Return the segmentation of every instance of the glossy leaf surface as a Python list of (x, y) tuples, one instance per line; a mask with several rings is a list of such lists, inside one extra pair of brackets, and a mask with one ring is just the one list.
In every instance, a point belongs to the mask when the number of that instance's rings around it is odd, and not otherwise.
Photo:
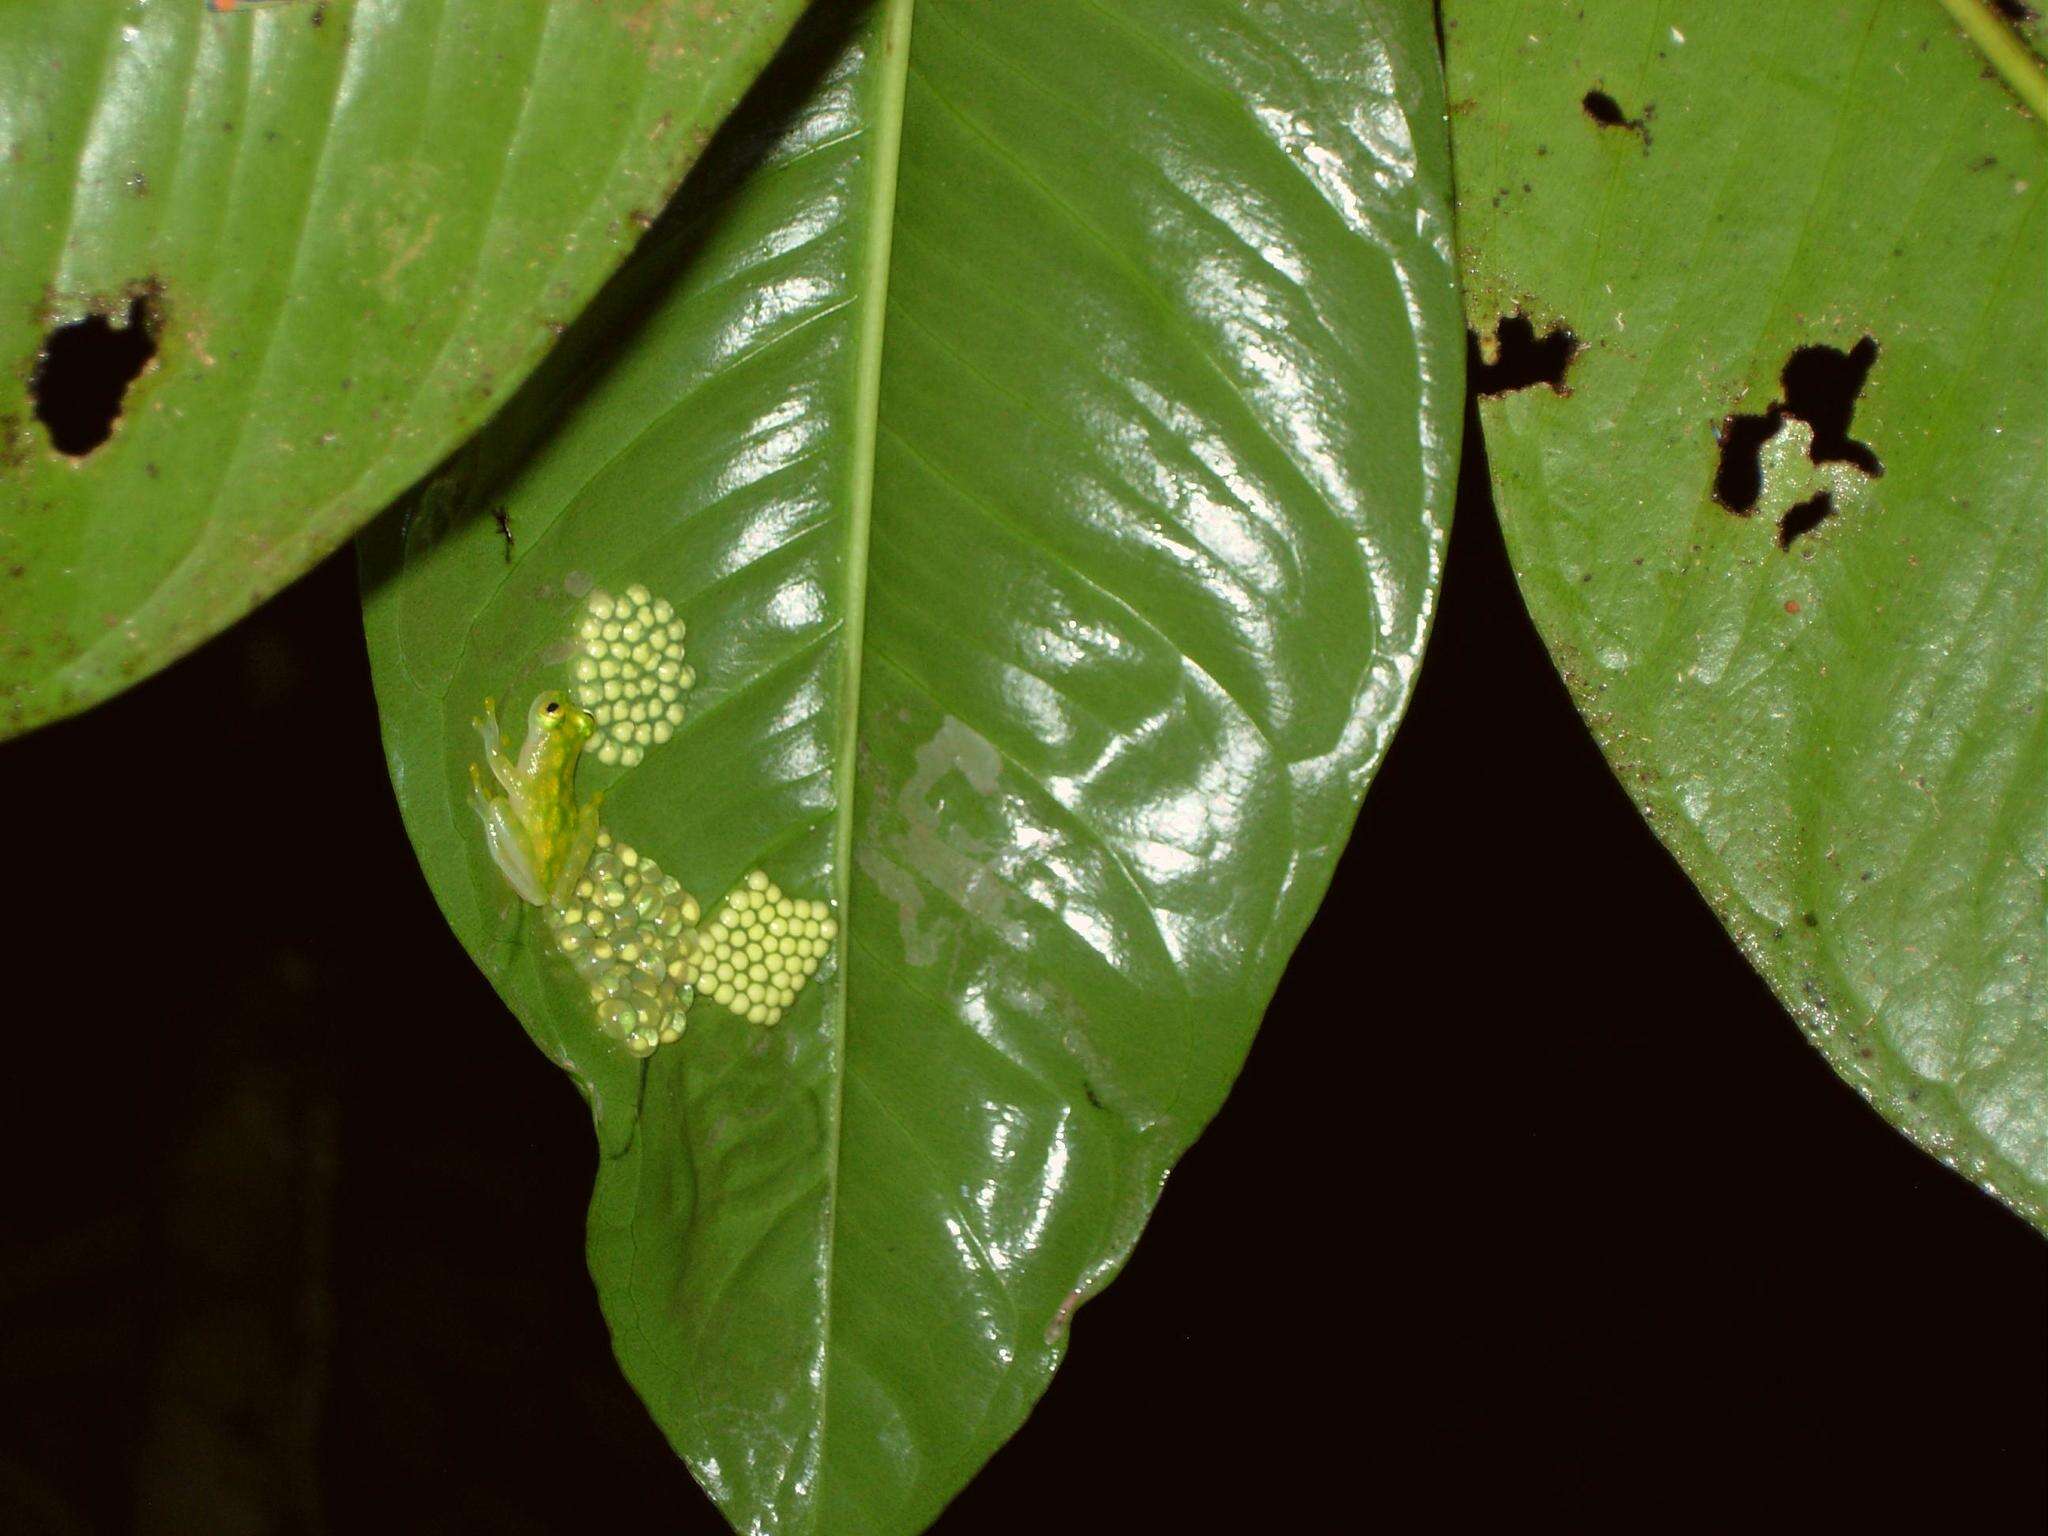
[(0, 736), (84, 708), (182, 654), (330, 551), (489, 417), (614, 268), (787, 30), (800, 1), (326, 0), (215, 10), (197, 0), (71, 0), (0, 6), (0, 491)]
[(2040, 1223), (2048, 1206), (2048, 508), (2048, 140), (1934, 3), (1537, 5), (1461, 0), (1445, 7), (1468, 313), (1487, 337), (1518, 311), (1507, 346), (1566, 327), (1579, 344), (1559, 391), (1536, 383), (1481, 405), (1497, 501), (1529, 609), (1621, 779), (1744, 949), (1838, 1072), (1918, 1142)]
[[(1063, 1352), (1068, 1319), (1128, 1255), (1169, 1167), (1220, 1103), (1330, 871), (1410, 688), (1434, 601), (1462, 400), (1461, 336), (1447, 246), (1447, 144), (1427, 5), (1054, 0), (1028, 5), (892, 1), (882, 8), (820, 7), (591, 318), (462, 462), (368, 544), (368, 623), (395, 782), (424, 867), (454, 927), (532, 1035), (590, 1096), (602, 1150), (588, 1252), (621, 1362), (660, 1423), (738, 1528), (792, 1532), (917, 1531), (1022, 1420)], [(831, 896), (849, 930), (819, 980), (772, 1031), (700, 1001), (686, 1036), (642, 1065), (592, 1027), (589, 1001), (489, 861), (466, 795), (477, 704), (558, 683), (579, 593), (639, 581), (686, 616), (699, 682), (682, 732), (628, 771), (584, 764), (611, 828), (710, 903), (757, 863), (793, 894)]]

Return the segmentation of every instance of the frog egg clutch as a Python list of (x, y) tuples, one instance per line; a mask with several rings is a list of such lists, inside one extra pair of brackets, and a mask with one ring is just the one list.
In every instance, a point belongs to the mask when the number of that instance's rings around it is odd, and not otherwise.
[(680, 1039), (699, 991), (757, 1025), (777, 1024), (827, 954), (838, 929), (827, 902), (788, 898), (761, 870), (753, 871), (700, 929), (698, 902), (650, 858), (602, 831), (569, 903), (549, 908), (546, 918), (553, 941), (587, 985), (600, 1028), (638, 1057)]
[(603, 764), (630, 767), (642, 761), (649, 747), (666, 743), (685, 717), (681, 695), (695, 684), (695, 671), (684, 662), (685, 625), (667, 601), (654, 599), (646, 586), (634, 584), (617, 597), (600, 588), (588, 593), (576, 634), (580, 650), (572, 666), (575, 702), (592, 715), (598, 728), (586, 746)]
[(789, 898), (758, 869), (729, 896), (701, 934), (696, 970), (702, 987), (718, 1002), (757, 1024), (777, 1024), (829, 950), (838, 928), (827, 903)]
[(599, 1027), (638, 1057), (681, 1038), (694, 995), (698, 902), (652, 860), (602, 831), (568, 903), (550, 906), (545, 917), (554, 943), (587, 985)]

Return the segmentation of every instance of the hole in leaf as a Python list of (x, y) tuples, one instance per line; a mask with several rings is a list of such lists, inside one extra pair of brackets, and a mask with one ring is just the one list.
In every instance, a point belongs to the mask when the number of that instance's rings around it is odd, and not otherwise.
[(1569, 328), (1559, 322), (1539, 337), (1530, 319), (1519, 312), (1502, 318), (1495, 329), (1494, 359), (1488, 363), (1473, 337), (1469, 359), (1475, 390), (1482, 397), (1496, 397), (1542, 384), (1562, 396), (1570, 393), (1564, 382), (1570, 365), (1579, 350), (1579, 343)]
[(75, 458), (88, 455), (111, 438), (128, 388), (155, 355), (160, 313), (153, 293), (145, 292), (133, 296), (120, 324), (99, 313), (55, 328), (48, 335), (29, 384), (37, 418), (43, 421), (55, 449)]
[(1634, 118), (1627, 115), (1615, 98), (1602, 90), (1594, 89), (1586, 92), (1581, 101), (1582, 110), (1598, 127), (1619, 129), (1637, 134), (1646, 149), (1650, 141), (1648, 121), (1653, 109), (1646, 105), (1642, 113)]
[(1614, 98), (1599, 90), (1587, 91), (1582, 100), (1582, 107), (1589, 117), (1597, 124), (1608, 127), (1627, 127), (1629, 121)]
[(1746, 515), (1754, 510), (1762, 492), (1761, 451), (1783, 424), (1783, 410), (1775, 403), (1763, 415), (1730, 415), (1719, 434), (1721, 452), (1714, 485), (1714, 498), (1729, 511)]
[(1815, 433), (1810, 455), (1814, 463), (1845, 462), (1876, 479), (1884, 471), (1870, 447), (1849, 437), (1848, 432), (1855, 405), (1879, 350), (1873, 338), (1866, 335), (1847, 354), (1825, 345), (1803, 347), (1794, 352), (1781, 373), (1783, 411), (1807, 422)]
[(1831, 492), (1823, 491), (1787, 509), (1780, 522), (1778, 541), (1780, 549), (1789, 549), (1796, 539), (1810, 532), (1834, 512)]
[(1780, 374), (1781, 394), (1762, 414), (1729, 414), (1716, 434), (1721, 449), (1713, 486), (1714, 499), (1729, 511), (1745, 516), (1755, 510), (1762, 493), (1761, 451), (1790, 417), (1805, 421), (1814, 433), (1808, 455), (1813, 463), (1844, 462), (1874, 479), (1883, 475), (1882, 465), (1872, 448), (1848, 435), (1854, 408), (1880, 349), (1867, 334), (1848, 352), (1824, 344), (1798, 348), (1791, 354)]

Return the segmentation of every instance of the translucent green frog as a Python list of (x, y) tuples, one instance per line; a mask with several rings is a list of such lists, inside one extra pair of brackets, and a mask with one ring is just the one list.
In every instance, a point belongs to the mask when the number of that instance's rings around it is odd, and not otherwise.
[(471, 763), (472, 805), (484, 823), (489, 852), (508, 882), (524, 900), (539, 907), (566, 905), (594, 849), (599, 830), (600, 793), (580, 806), (575, 801), (573, 783), (578, 759), (597, 726), (592, 716), (553, 691), (540, 693), (529, 709), (526, 737), (516, 762), (502, 751), (495, 701), (487, 698), (475, 725), (483, 741), (486, 762), (503, 795), (493, 793), (479, 765)]

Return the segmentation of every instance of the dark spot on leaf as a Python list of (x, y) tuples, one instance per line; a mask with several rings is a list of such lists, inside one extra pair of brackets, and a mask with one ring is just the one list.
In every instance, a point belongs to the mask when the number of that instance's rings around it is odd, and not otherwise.
[(1083, 1081), (1084, 1093), (1089, 1103), (1097, 1109), (1105, 1108), (1104, 1102), (1091, 1082)]
[(1820, 920), (1814, 912), (1808, 911), (1802, 915), (1802, 922), (1809, 928), (1817, 928)]
[(44, 423), (55, 449), (72, 457), (86, 456), (110, 439), (129, 386), (155, 356), (162, 315), (154, 287), (136, 291), (119, 323), (104, 314), (92, 314), (49, 331), (29, 383), (37, 418)]
[(507, 564), (513, 563), (515, 539), (508, 507), (500, 506), (493, 509), (492, 514), (504, 542), (504, 557)]
[(1879, 352), (1874, 339), (1866, 334), (1848, 353), (1827, 345), (1802, 346), (1792, 353), (1780, 373), (1781, 395), (1761, 414), (1733, 413), (1725, 419), (1717, 435), (1721, 450), (1713, 488), (1714, 499), (1727, 510), (1743, 515), (1753, 512), (1762, 494), (1761, 452), (1789, 416), (1806, 422), (1814, 432), (1809, 454), (1812, 463), (1842, 462), (1875, 479), (1883, 474), (1882, 464), (1869, 446), (1848, 436), (1855, 404)]
[(1581, 106), (1586, 115), (1599, 127), (1627, 131), (1637, 135), (1646, 151), (1651, 141), (1648, 121), (1654, 109), (1646, 104), (1642, 113), (1635, 117), (1629, 117), (1614, 98), (1602, 90), (1590, 90), (1582, 97)]
[(1993, 7), (2010, 22), (2017, 24), (2028, 23), (2040, 19), (2041, 12), (2020, 0), (1991, 0)]
[(1488, 362), (1475, 337), (1470, 339), (1468, 360), (1476, 392), (1483, 397), (1496, 397), (1543, 384), (1561, 396), (1571, 393), (1565, 384), (1566, 373), (1581, 347), (1567, 326), (1557, 323), (1539, 337), (1531, 320), (1519, 312), (1503, 317), (1495, 329), (1493, 361)]
[(1788, 508), (1780, 522), (1778, 541), (1780, 549), (1789, 549), (1796, 539), (1810, 532), (1834, 512), (1831, 492), (1823, 491)]

